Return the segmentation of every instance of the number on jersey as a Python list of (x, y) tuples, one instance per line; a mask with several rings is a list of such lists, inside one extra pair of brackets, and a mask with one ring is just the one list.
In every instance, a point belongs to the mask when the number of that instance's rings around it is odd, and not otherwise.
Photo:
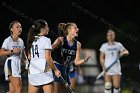
[(39, 45), (32, 45), (32, 53), (34, 59), (35, 56), (39, 57), (38, 46)]
[(65, 63), (64, 64), (65, 66), (66, 64), (66, 66), (70, 64), (71, 56), (67, 56), (66, 59)]

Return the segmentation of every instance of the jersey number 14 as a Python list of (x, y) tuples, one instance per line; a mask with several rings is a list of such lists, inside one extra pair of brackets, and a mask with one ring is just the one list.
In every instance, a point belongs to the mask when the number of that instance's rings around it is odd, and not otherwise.
[(32, 53), (34, 59), (35, 56), (39, 57), (38, 46), (39, 45), (32, 45)]

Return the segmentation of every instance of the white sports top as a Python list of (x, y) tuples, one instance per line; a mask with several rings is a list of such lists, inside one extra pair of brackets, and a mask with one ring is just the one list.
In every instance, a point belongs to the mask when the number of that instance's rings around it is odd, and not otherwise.
[(31, 75), (32, 74), (37, 74), (41, 72), (40, 70), (39, 72), (39, 70), (35, 68), (36, 67), (42, 70), (43, 71), (44, 71), (46, 66), (45, 51), (47, 49), (51, 50), (52, 48), (51, 44), (51, 40), (48, 38), (44, 36), (36, 36), (36, 40), (32, 43), (32, 46), (30, 51), (31, 55), (31, 60), (30, 61), (35, 67), (34, 68), (31, 64), (29, 67)]
[[(109, 43), (105, 43), (101, 46), (100, 51), (104, 53), (105, 55), (105, 60), (104, 65), (107, 67), (111, 64), (119, 57), (119, 53), (125, 49), (123, 45), (122, 44), (118, 42), (114, 42), (114, 44), (112, 45), (107, 44)], [(119, 62), (119, 60), (117, 61)], [(118, 64), (119, 64), (120, 63), (118, 63)]]
[(17, 38), (19, 39), (15, 42), (15, 40), (14, 42), (11, 36), (9, 36), (9, 37), (5, 39), (3, 43), (1, 48), (3, 48), (7, 50), (13, 50), (13, 48), (20, 48), (21, 51), (19, 55), (13, 55), (15, 54), (9, 55), (10, 57), (13, 56), (17, 57), (17, 56), (21, 58), (22, 58), (22, 53), (24, 48), (25, 48), (23, 40), (21, 38)]

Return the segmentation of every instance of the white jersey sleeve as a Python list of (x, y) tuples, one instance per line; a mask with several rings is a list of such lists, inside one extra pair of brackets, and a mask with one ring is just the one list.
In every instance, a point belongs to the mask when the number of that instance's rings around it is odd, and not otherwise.
[(105, 53), (105, 45), (103, 44), (100, 49), (100, 53), (101, 52)]
[(125, 50), (125, 48), (119, 41), (118, 43), (120, 50), (121, 51)]
[(51, 40), (48, 38), (47, 38), (44, 45), (44, 49), (52, 49)]
[(3, 43), (1, 48), (8, 50), (8, 39), (5, 39)]
[(23, 44), (22, 49), (25, 49), (25, 46), (23, 40), (21, 38), (22, 46)]

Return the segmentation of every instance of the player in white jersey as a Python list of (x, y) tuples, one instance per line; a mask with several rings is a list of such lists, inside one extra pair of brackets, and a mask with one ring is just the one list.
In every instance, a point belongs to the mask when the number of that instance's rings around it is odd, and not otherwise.
[(29, 70), (28, 79), (29, 82), (28, 87), (28, 93), (37, 93), (38, 90), (41, 86), (43, 89), (44, 93), (53, 93), (53, 76), (52, 69), (53, 69), (56, 76), (59, 77), (61, 74), (58, 69), (57, 69), (53, 63), (53, 61), (51, 57), (51, 48), (52, 50), (51, 44), (51, 40), (44, 36), (48, 34), (49, 28), (46, 21), (44, 20), (36, 20), (30, 29), (28, 34), (27, 47), (28, 53), (28, 57), (30, 60)]
[(115, 32), (112, 30), (108, 30), (107, 34), (107, 38), (108, 42), (103, 44), (100, 49), (100, 62), (102, 66), (103, 70), (104, 70), (112, 64), (115, 60), (118, 61), (118, 62), (111, 67), (105, 74), (105, 79), (104, 77), (105, 83), (105, 93), (111, 93), (111, 90), (113, 84), (114, 91), (113, 89), (114, 92), (112, 93), (119, 93), (120, 84), (121, 72), (121, 68), (119, 58), (121, 57), (129, 54), (128, 50), (124, 48), (122, 44), (118, 42), (115, 41)]
[(10, 36), (4, 40), (4, 41), (1, 48), (0, 53), (1, 56), (8, 56), (6, 60), (4, 68), (5, 74), (5, 79), (9, 81), (9, 93), (21, 93), (21, 62), (22, 54), (24, 51), (24, 44), (22, 39), (18, 37), (20, 36), (18, 35), (21, 35), (22, 29), (21, 25), (18, 21), (14, 21), (10, 24), (9, 28), (11, 33), (11, 36)]

